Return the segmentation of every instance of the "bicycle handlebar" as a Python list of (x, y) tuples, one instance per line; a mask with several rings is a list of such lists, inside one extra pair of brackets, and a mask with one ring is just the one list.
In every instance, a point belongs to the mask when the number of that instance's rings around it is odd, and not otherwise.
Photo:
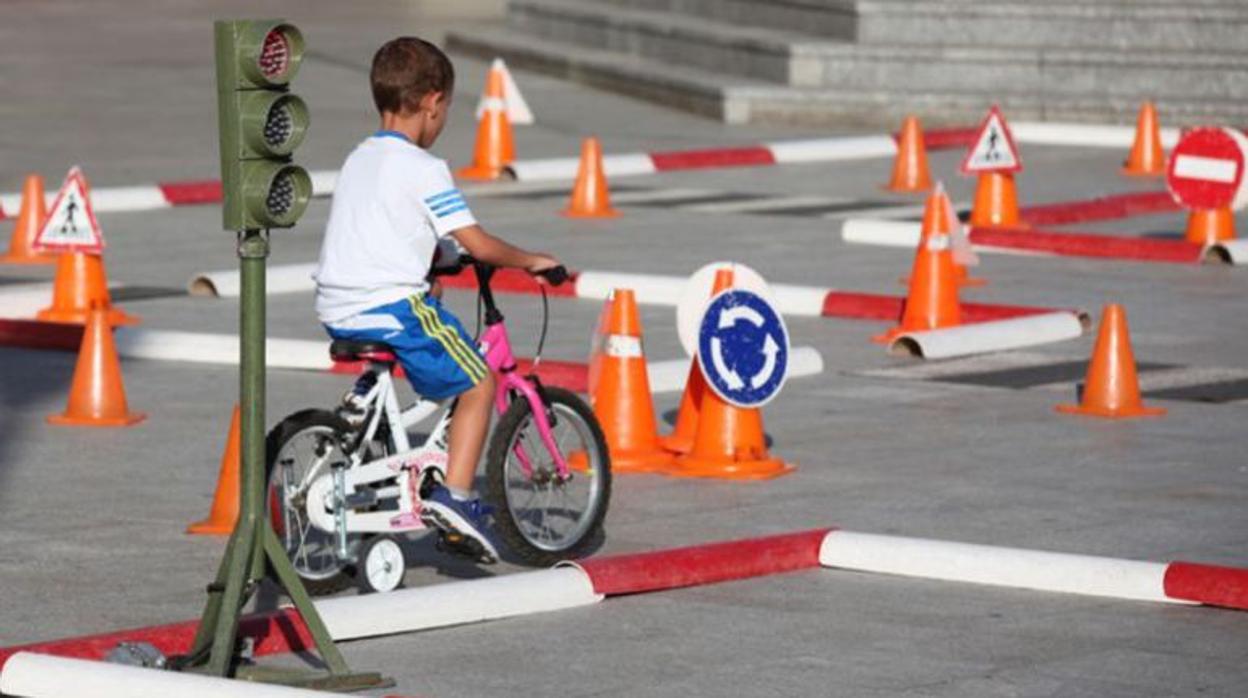
[[(475, 259), (471, 255), (461, 254), (456, 263), (433, 268), (429, 272), (430, 278), (460, 274), (467, 266), (476, 266), (493, 271), (493, 266)], [(553, 286), (559, 286), (569, 280), (570, 276), (563, 264), (555, 267), (537, 272), (533, 275), (542, 277)]]
[(570, 277), (566, 267), (560, 265), (536, 273), (547, 280), (553, 286), (559, 286), (568, 281)]

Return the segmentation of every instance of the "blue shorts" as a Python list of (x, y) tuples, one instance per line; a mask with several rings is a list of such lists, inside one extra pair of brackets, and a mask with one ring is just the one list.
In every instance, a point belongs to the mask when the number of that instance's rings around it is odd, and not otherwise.
[(480, 383), (489, 372), (487, 364), (457, 318), (444, 308), (439, 299), (420, 294), (368, 310), (335, 327), (325, 325), (329, 335), (335, 339), (385, 342), (392, 347), (413, 389), (425, 399), (440, 400), (461, 394)]

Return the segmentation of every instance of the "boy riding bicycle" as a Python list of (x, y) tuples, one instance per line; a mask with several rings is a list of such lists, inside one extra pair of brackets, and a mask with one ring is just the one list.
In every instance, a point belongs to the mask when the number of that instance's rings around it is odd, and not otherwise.
[(521, 250), (487, 233), (476, 222), (443, 161), (427, 151), (442, 132), (451, 100), (455, 70), (446, 55), (434, 45), (416, 37), (400, 37), (384, 44), (374, 56), (370, 76), (373, 99), (380, 115), (380, 129), (355, 147), (339, 172), (315, 280), (317, 315), (333, 339), (389, 343), (417, 393), (430, 400), (457, 398), (449, 434), (447, 479), (424, 499), (421, 516), (426, 524), (475, 541), (481, 562), (497, 562), (499, 553), (485, 507), (473, 493), (475, 473), (489, 425), (496, 381), (460, 322), (432, 294), (427, 278), (438, 243), (448, 236), (483, 263), (526, 270), (534, 275), (560, 265), (554, 257)]

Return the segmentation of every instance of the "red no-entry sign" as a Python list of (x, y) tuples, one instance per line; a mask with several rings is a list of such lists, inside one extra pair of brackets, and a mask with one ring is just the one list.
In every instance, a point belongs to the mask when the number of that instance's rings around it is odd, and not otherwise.
[(1227, 128), (1201, 127), (1185, 133), (1173, 150), (1167, 170), (1167, 186), (1177, 202), (1191, 209), (1240, 209), (1248, 202), (1248, 189), (1245, 177), (1245, 161), (1248, 156), (1248, 138), (1238, 131)]

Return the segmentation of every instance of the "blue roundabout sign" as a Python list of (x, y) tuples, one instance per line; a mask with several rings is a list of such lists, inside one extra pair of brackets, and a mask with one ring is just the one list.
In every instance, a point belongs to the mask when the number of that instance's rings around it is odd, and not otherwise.
[(702, 373), (711, 389), (724, 400), (739, 407), (751, 408), (763, 406), (778, 394), (786, 379), (790, 347), (788, 332), (781, 317), (767, 301), (757, 294), (742, 289), (728, 289), (712, 298), (703, 315), (698, 336), (697, 355)]

